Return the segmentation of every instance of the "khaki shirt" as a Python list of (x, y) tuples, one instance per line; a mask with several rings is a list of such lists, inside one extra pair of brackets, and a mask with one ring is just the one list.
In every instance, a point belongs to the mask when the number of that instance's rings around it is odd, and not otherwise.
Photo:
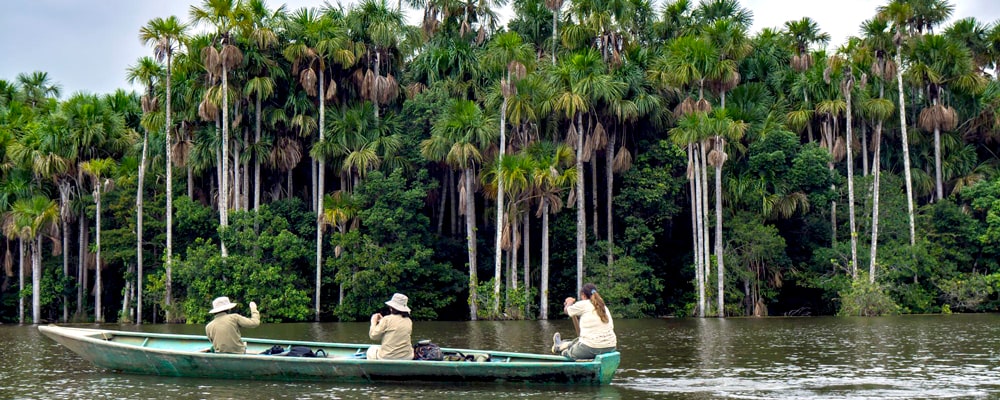
[(241, 354), (245, 353), (246, 345), (242, 341), (240, 327), (251, 328), (259, 326), (260, 322), (260, 312), (253, 309), (251, 318), (247, 318), (238, 314), (232, 314), (224, 312), (216, 314), (213, 320), (206, 327), (206, 334), (211, 341), (214, 352), (225, 353), (236, 353)]
[(378, 359), (413, 359), (414, 356), (411, 342), (412, 324), (412, 320), (401, 316), (397, 314), (391, 314), (380, 319), (379, 323), (370, 327), (369, 335), (372, 340), (381, 340), (381, 346), (378, 352)]
[(608, 309), (605, 306), (605, 312), (609, 318), (607, 324), (601, 321), (592, 302), (588, 300), (582, 300), (576, 302), (565, 310), (572, 317), (579, 317), (579, 321), (580, 331), (579, 340), (582, 344), (595, 349), (614, 348), (618, 344), (614, 330), (613, 320)]

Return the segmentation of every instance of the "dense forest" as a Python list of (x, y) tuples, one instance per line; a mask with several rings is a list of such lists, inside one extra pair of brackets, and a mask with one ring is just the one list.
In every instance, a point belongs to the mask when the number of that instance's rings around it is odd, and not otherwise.
[[(890, 0), (859, 27), (857, 36), (834, 48), (818, 23), (806, 17), (750, 34), (754, 11), (733, 0), (675, 0), (659, 6), (648, 0), (397, 1), (363, 0), (353, 5), (290, 10), (257, 0), (204, 0), (183, 17), (163, 16), (135, 28), (150, 52), (126, 70), (138, 92), (62, 94), (56, 77), (33, 71), (0, 81), (0, 258), (0, 321), (30, 323), (56, 321), (204, 323), (212, 298), (223, 295), (259, 303), (266, 321), (354, 321), (376, 311), (393, 292), (406, 292), (419, 319), (542, 319), (562, 317), (558, 305), (586, 282), (595, 282), (617, 318), (660, 316), (868, 315), (994, 311), (1000, 306), (1000, 175), (1000, 83), (991, 75), (1000, 59), (1000, 25), (953, 15), (954, 6), (946, 0)], [(406, 25), (404, 11), (423, 10), (420, 26)], [(497, 12), (507, 5), (515, 12), (502, 27)]]

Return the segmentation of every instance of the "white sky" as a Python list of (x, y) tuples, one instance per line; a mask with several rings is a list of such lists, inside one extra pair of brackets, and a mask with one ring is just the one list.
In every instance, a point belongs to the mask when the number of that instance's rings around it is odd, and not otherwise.
[[(142, 45), (138, 38), (138, 29), (153, 18), (174, 15), (187, 22), (190, 5), (202, 3), (196, 0), (5, 0), (0, 11), (0, 79), (12, 81), (22, 72), (45, 71), (53, 81), (61, 85), (64, 98), (77, 91), (107, 93), (119, 88), (127, 88), (125, 69), (140, 57), (152, 54), (151, 49)], [(889, 0), (742, 0), (742, 5), (754, 12), (753, 33), (764, 27), (781, 28), (784, 22), (807, 16), (817, 21), (822, 30), (832, 35), (831, 46), (838, 46), (849, 36), (857, 34), (861, 22), (873, 16), (877, 7)], [(955, 19), (974, 16), (985, 24), (993, 24), (1000, 16), (1000, 0), (952, 0), (955, 5)], [(273, 7), (283, 3), (291, 10), (305, 6), (316, 7), (323, 5), (323, 0), (272, 0), (267, 3)], [(418, 22), (418, 12), (411, 12), (408, 17), (411, 24)], [(346, 7), (352, 0), (342, 0)]]

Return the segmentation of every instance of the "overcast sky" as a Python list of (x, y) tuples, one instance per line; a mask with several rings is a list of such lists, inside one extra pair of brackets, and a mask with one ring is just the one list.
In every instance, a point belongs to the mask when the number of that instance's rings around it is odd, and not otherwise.
[[(0, 79), (13, 80), (21, 72), (46, 71), (53, 81), (61, 85), (64, 99), (74, 92), (108, 93), (118, 88), (127, 88), (125, 69), (140, 57), (152, 54), (151, 49), (142, 45), (138, 38), (138, 30), (152, 18), (176, 15), (183, 21), (187, 21), (190, 5), (202, 3), (194, 0), (5, 0), (0, 14)], [(831, 46), (839, 46), (848, 36), (856, 35), (861, 22), (873, 16), (877, 7), (889, 0), (742, 0), (742, 5), (754, 12), (753, 33), (764, 27), (781, 27), (785, 21), (794, 20), (807, 16), (817, 21), (821, 29), (832, 36)], [(991, 24), (1000, 18), (1000, 0), (953, 0), (956, 19), (974, 16), (983, 23)], [(272, 0), (267, 3), (273, 7), (283, 3), (290, 9), (322, 6), (322, 0)], [(410, 12), (410, 24), (418, 23), (418, 12)], [(346, 9), (351, 0), (343, 0)], [(654, 0), (659, 5), (664, 0)]]

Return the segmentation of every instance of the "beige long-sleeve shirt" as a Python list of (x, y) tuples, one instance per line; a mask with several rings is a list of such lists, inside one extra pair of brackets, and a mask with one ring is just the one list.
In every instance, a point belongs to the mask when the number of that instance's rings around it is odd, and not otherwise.
[(566, 312), (572, 317), (579, 317), (580, 332), (579, 341), (586, 346), (599, 349), (616, 347), (617, 341), (612, 317), (608, 309), (605, 306), (605, 312), (609, 318), (607, 324), (601, 321), (592, 302), (588, 300), (581, 300), (566, 308)]
[(251, 311), (251, 319), (238, 314), (232, 314), (224, 312), (216, 314), (213, 320), (206, 327), (206, 333), (211, 342), (215, 352), (224, 353), (236, 353), (241, 354), (245, 353), (246, 345), (242, 340), (240, 328), (253, 328), (259, 326), (260, 322), (260, 313), (256, 309)]
[(378, 323), (370, 326), (369, 335), (372, 340), (381, 340), (381, 346), (378, 352), (378, 359), (412, 359), (414, 355), (411, 342), (412, 326), (412, 320), (396, 314), (391, 314), (380, 319)]

